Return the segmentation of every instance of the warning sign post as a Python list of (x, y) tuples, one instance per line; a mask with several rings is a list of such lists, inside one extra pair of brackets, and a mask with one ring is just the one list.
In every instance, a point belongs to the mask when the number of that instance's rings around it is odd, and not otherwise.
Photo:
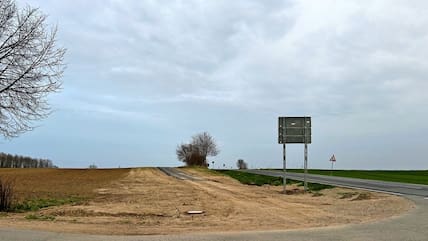
[(333, 154), (331, 158), (330, 159), (331, 165), (331, 169), (330, 176), (332, 176), (333, 170), (333, 165), (336, 161), (336, 158), (334, 154)]

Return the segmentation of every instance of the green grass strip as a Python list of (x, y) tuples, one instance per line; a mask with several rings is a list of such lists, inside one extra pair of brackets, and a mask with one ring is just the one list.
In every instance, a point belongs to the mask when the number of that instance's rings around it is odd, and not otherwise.
[[(239, 171), (231, 170), (218, 170), (218, 172), (222, 173), (235, 179), (244, 184), (261, 186), (264, 185), (272, 185), (276, 186), (283, 185), (283, 181), (282, 177), (275, 177), (263, 175), (248, 173)], [(333, 186), (321, 184), (313, 183), (308, 183), (308, 189), (311, 191), (319, 191), (325, 189), (333, 188)], [(287, 179), (287, 184), (294, 184), (296, 183), (301, 186), (303, 185), (303, 182)]]
[(74, 204), (78, 203), (83, 200), (82, 198), (72, 197), (68, 198), (62, 199), (33, 199), (24, 201), (17, 204), (13, 207), (13, 211), (16, 212), (37, 211), (43, 208), (49, 207), (52, 206), (58, 206), (68, 204)]
[[(312, 170), (308, 170), (308, 174), (328, 175), (332, 174), (332, 176), (343, 177), (355, 178), (375, 180), (396, 182), (417, 184), (421, 184), (428, 185), (428, 170), (412, 170), (406, 171), (384, 170), (333, 170), (331, 173), (330, 170), (310, 169)], [(304, 171), (301, 169), (289, 169), (290, 172), (302, 173)]]

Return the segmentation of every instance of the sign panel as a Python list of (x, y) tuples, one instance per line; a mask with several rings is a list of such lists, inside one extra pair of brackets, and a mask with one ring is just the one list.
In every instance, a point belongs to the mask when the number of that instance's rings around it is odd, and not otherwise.
[(311, 136), (285, 136), (285, 143), (290, 144), (300, 144), (305, 143), (305, 137), (306, 139), (306, 143), (309, 144), (311, 143)]
[(278, 136), (278, 144), (295, 143), (307, 143), (307, 144), (311, 143), (311, 117), (279, 117)]

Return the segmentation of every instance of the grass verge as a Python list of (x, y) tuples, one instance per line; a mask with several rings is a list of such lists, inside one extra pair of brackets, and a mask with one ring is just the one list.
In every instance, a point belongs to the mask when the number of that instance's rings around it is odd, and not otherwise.
[(38, 199), (26, 200), (15, 205), (12, 209), (15, 213), (16, 212), (37, 211), (43, 208), (49, 207), (52, 206), (58, 206), (68, 204), (77, 204), (84, 200), (83, 198), (79, 197), (69, 197), (71, 198), (57, 199)]
[[(243, 172), (239, 171), (231, 170), (217, 170), (221, 173), (231, 177), (235, 179), (244, 184), (261, 186), (262, 185), (271, 185), (278, 186), (283, 184), (283, 180), (282, 177), (274, 177), (262, 175)], [(333, 188), (333, 186), (321, 184), (313, 183), (308, 183), (308, 187), (309, 191), (320, 191), (320, 190)], [(287, 184), (297, 184), (301, 186), (303, 185), (303, 182), (287, 179)]]
[(179, 169), (186, 170), (194, 170), (205, 173), (213, 175), (223, 175), (215, 170), (211, 169), (210, 169), (206, 167), (196, 166), (184, 166), (182, 167), (178, 167)]
[[(400, 182), (404, 183), (421, 184), (428, 185), (428, 170), (412, 170), (406, 171), (384, 170), (333, 170), (332, 172), (329, 170), (311, 169), (307, 172), (311, 174), (325, 175), (329, 175), (341, 177), (357, 178), (383, 181)], [(301, 169), (289, 169), (290, 172), (302, 173), (304, 171)]]

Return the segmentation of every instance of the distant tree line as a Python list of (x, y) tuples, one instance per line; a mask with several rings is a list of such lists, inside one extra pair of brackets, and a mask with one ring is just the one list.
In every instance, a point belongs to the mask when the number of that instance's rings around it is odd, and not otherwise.
[(56, 168), (56, 166), (54, 166), (52, 161), (48, 159), (40, 159), (23, 156), (17, 155), (13, 155), (0, 152), (0, 168)]

